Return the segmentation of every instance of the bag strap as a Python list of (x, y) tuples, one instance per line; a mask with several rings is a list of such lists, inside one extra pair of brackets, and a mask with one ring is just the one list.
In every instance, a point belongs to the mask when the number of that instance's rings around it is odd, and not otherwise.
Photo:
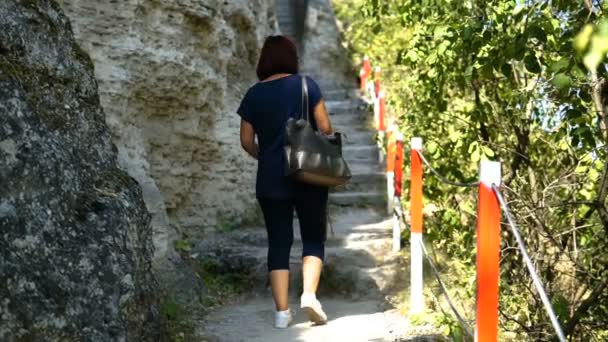
[(303, 118), (307, 121), (308, 121), (309, 111), (308, 90), (306, 76), (302, 75), (301, 77), (302, 81), (302, 107), (301, 105), (302, 114)]

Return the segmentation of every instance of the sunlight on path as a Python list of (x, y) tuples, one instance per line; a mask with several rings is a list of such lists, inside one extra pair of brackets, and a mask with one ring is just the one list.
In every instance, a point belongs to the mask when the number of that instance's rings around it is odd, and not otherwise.
[[(330, 299), (322, 301), (330, 319), (329, 324), (322, 326), (311, 326), (302, 312), (295, 310), (294, 324), (289, 329), (274, 329), (271, 324), (273, 317), (272, 301), (270, 297), (265, 298), (257, 298), (242, 306), (230, 308), (228, 313), (224, 311), (217, 313), (223, 317), (224, 323), (215, 327), (224, 332), (221, 341), (265, 341), (269, 342), (288, 341), (393, 341), (397, 337), (392, 334), (406, 329), (405, 322), (394, 312), (383, 312), (377, 301), (362, 301), (354, 302)], [(298, 303), (292, 302), (291, 307), (296, 308)], [(247, 330), (241, 329), (247, 326)]]

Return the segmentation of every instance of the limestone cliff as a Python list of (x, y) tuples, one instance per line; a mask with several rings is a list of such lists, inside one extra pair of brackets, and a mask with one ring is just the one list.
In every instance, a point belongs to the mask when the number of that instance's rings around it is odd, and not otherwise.
[(172, 226), (193, 235), (208, 226), (238, 223), (238, 218), (248, 216), (255, 207), (253, 192), (255, 163), (241, 151), (238, 136), (239, 121), (235, 111), (244, 92), (255, 80), (255, 66), (258, 52), (265, 36), (275, 31), (273, 0), (164, 0), (130, 0), (106, 2), (94, 0), (59, 0), (69, 15), (78, 40), (94, 61), (103, 106), (119, 153), (119, 162), (142, 186), (147, 206), (153, 217), (154, 235), (157, 257), (165, 255), (175, 232)]
[(155, 279), (151, 276), (152, 249), (150, 222), (138, 183), (117, 167), (116, 154), (99, 100), (91, 60), (76, 44), (67, 18), (55, 2), (48, 0), (1, 0), (0, 5), (0, 341), (146, 341), (156, 339), (158, 335)]

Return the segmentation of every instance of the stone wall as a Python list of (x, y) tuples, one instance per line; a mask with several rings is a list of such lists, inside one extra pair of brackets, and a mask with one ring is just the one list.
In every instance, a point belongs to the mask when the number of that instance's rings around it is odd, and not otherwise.
[(178, 229), (194, 236), (206, 227), (238, 223), (241, 218), (250, 216), (257, 210), (253, 193), (255, 162), (241, 151), (238, 135), (239, 119), (235, 113), (242, 95), (254, 81), (258, 52), (266, 35), (275, 33), (273, 0), (128, 0), (107, 2), (94, 0), (58, 0), (70, 17), (78, 41), (92, 57), (100, 87), (101, 102), (107, 114), (107, 120), (118, 148), (120, 165), (141, 184), (148, 209), (153, 215), (154, 236), (157, 257), (164, 256)]
[[(356, 88), (356, 75), (348, 61), (346, 48), (343, 45), (343, 41), (340, 30), (337, 24), (333, 8), (330, 0), (309, 0), (303, 38), (304, 51), (302, 51), (303, 71), (317, 79), (324, 79), (320, 84), (322, 91), (345, 88), (350, 89)], [(345, 75), (354, 75), (351, 79), (344, 78)]]
[(56, 3), (50, 0), (1, 0), (0, 5), (0, 341), (148, 341), (157, 339), (159, 332), (156, 282), (151, 273), (152, 248), (150, 220), (137, 182), (117, 167), (117, 158), (99, 101), (92, 63), (86, 53), (76, 44), (67, 18)]

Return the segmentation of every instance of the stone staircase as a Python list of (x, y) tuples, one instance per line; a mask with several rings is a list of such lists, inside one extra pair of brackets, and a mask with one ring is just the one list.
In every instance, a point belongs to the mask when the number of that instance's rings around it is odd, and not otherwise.
[[(371, 122), (372, 116), (366, 103), (360, 99), (356, 84), (349, 84), (349, 75), (343, 75), (332, 80), (314, 61), (306, 60), (301, 72), (312, 77), (319, 84), (328, 109), (333, 127), (344, 134), (343, 154), (351, 169), (353, 176), (350, 182), (342, 187), (333, 189), (330, 195), (330, 213), (333, 229), (326, 242), (325, 259), (318, 294), (331, 321), (326, 325), (312, 328), (306, 318), (298, 309), (292, 327), (284, 330), (271, 329), (273, 310), (270, 290), (267, 286), (266, 259), (266, 233), (264, 229), (240, 229), (225, 237), (221, 244), (204, 241), (194, 247), (192, 253), (211, 258), (222, 255), (228, 265), (246, 263), (245, 269), (253, 269), (256, 277), (252, 290), (241, 303), (227, 306), (213, 313), (204, 325), (204, 334), (209, 341), (277, 342), (282, 341), (393, 341), (408, 340), (409, 322), (386, 302), (386, 296), (397, 292), (406, 282), (402, 256), (391, 252), (391, 221), (386, 214), (385, 203), (386, 184), (384, 171)], [(301, 240), (297, 218), (294, 222), (294, 242), (291, 253), (290, 266), (291, 281), (290, 298), (292, 308), (297, 308), (302, 282)], [(290, 17), (293, 4), (300, 0), (277, 0), (277, 11), (280, 27), (285, 35), (295, 34), (294, 23)]]
[(353, 177), (348, 184), (333, 191), (330, 198), (332, 204), (342, 206), (355, 206), (370, 205), (379, 206), (385, 203), (386, 186), (384, 168), (380, 160), (379, 152), (375, 140), (375, 133), (371, 130), (370, 114), (366, 104), (356, 97), (346, 97), (357, 91), (343, 91), (343, 93), (330, 89), (326, 92), (322, 89), (330, 115), (330, 119), (334, 128), (345, 135), (343, 147), (343, 156), (350, 166)]
[[(323, 70), (313, 63), (306, 63), (302, 68), (301, 73), (311, 76), (318, 84), (321, 89), (334, 128), (345, 135), (343, 142), (343, 154), (351, 169), (353, 177), (350, 183), (333, 191), (330, 198), (330, 204), (342, 206), (382, 205), (386, 199), (386, 189), (384, 169), (381, 165), (379, 153), (371, 126), (371, 116), (366, 105), (359, 97), (359, 91), (355, 88), (344, 88), (341, 82), (323, 77)], [(295, 37), (297, 33), (297, 24), (295, 15), (299, 0), (276, 0), (276, 9), (279, 27), (285, 36)]]
[(275, 0), (275, 8), (279, 27), (283, 35), (290, 37), (295, 37), (296, 30), (295, 19), (293, 14), (295, 10), (294, 4), (293, 0)]

